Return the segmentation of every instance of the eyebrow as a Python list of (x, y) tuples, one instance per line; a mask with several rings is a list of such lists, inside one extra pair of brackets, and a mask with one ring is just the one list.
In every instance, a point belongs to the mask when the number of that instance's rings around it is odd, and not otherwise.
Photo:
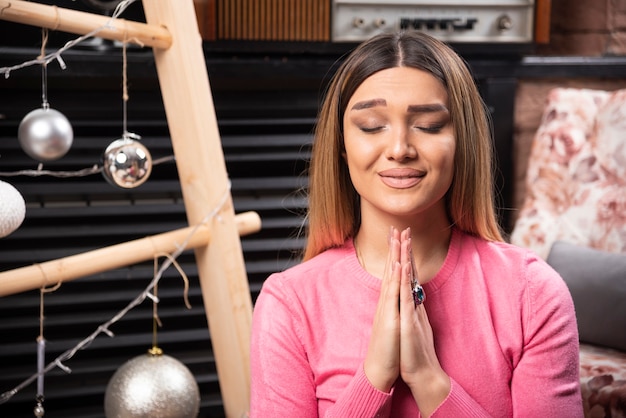
[(355, 103), (352, 108), (352, 110), (359, 110), (366, 109), (378, 106), (386, 106), (386, 100), (382, 99), (373, 99), (371, 100), (367, 100)]
[[(408, 113), (432, 113), (441, 112), (450, 113), (445, 105), (437, 103), (432, 104), (409, 105), (407, 109)], [(378, 106), (387, 106), (386, 100), (382, 99), (372, 99), (355, 103), (352, 108), (352, 110), (359, 110), (366, 109)]]
[(408, 113), (431, 113), (442, 112), (449, 113), (449, 111), (445, 105), (437, 103), (432, 104), (414, 105), (409, 105), (407, 109)]

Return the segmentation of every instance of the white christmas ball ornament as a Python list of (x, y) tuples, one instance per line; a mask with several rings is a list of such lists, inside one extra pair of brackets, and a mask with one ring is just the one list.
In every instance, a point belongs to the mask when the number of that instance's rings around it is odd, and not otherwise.
[(152, 159), (150, 153), (146, 147), (138, 141), (127, 137), (123, 137), (114, 141), (105, 149), (103, 157), (103, 174), (105, 178), (110, 184), (123, 188), (135, 188), (142, 184), (149, 178), (152, 168)]
[(20, 192), (10, 184), (0, 180), (0, 238), (7, 236), (16, 230), (22, 223), (25, 217), (25, 202)]
[(18, 140), (24, 152), (34, 159), (41, 161), (49, 161), (58, 159), (64, 156), (69, 150), (73, 141), (73, 129), (67, 118), (59, 111), (44, 106), (44, 107), (33, 110), (24, 117), (19, 126), (18, 131)]
[(117, 370), (108, 383), (105, 395), (105, 417), (110, 418), (137, 418), (141, 417), (160, 418), (196, 418), (199, 412), (200, 395), (197, 383), (192, 373), (184, 364), (170, 356), (163, 354), (152, 354), (148, 353), (134, 358), (128, 361)]

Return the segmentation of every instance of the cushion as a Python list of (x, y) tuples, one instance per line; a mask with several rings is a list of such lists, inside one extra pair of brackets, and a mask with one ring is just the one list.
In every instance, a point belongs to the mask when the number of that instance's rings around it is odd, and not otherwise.
[(626, 136), (626, 88), (612, 92), (586, 89), (558, 88), (550, 92), (543, 114), (541, 123), (534, 137), (526, 175), (526, 196), (511, 235), (511, 243), (532, 249), (545, 260), (554, 241), (560, 240), (615, 253), (626, 253)]
[(580, 341), (626, 351), (626, 254), (612, 253), (562, 241), (556, 241), (551, 248), (547, 261), (561, 276), (567, 284), (574, 302), (579, 331)]

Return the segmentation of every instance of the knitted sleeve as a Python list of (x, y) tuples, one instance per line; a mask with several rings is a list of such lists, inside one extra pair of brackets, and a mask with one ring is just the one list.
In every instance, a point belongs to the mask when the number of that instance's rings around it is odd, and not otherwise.
[(318, 416), (314, 380), (297, 326), (298, 320), (294, 315), (282, 290), (278, 276), (274, 275), (267, 279), (254, 307), (251, 342), (251, 399), (250, 418), (299, 416), (305, 418)]
[[(512, 417), (556, 417), (581, 418), (583, 414), (579, 382), (579, 367), (578, 334), (573, 302), (564, 281), (545, 263), (529, 252), (519, 271), (521, 280), (525, 280), (520, 315), (522, 323), (522, 335), (519, 360), (513, 365), (512, 376), (510, 384), (511, 392)], [(491, 416), (452, 378), (451, 391), (449, 395), (433, 414), (431, 418), (457, 416), (481, 418)]]
[(578, 333), (573, 301), (565, 283), (559, 275), (546, 264), (534, 256), (530, 256), (527, 262), (527, 290), (525, 304), (523, 308), (524, 334), (524, 344), (523, 353), (513, 372), (511, 386), (514, 414), (519, 417), (534, 416), (569, 417), (576, 418), (583, 416), (579, 377), (579, 354)]
[[(274, 275), (267, 279), (255, 305), (253, 316), (251, 348), (251, 399), (250, 418), (269, 417), (277, 418), (297, 416), (303, 418), (319, 416), (315, 378), (307, 359), (307, 349), (314, 350), (324, 348), (307, 346), (307, 329), (303, 324), (306, 320), (302, 311), (298, 307), (298, 302), (282, 284), (280, 275)], [(350, 416), (369, 417), (388, 417), (390, 412), (391, 398), (392, 394), (380, 392), (369, 383), (361, 367), (350, 381), (347, 387), (337, 389), (339, 396), (336, 402), (322, 414), (325, 418)]]

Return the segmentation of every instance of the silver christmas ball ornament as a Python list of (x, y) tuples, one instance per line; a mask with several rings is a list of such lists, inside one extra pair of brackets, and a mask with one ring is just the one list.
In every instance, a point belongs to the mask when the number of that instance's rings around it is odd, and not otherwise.
[(103, 157), (103, 174), (106, 180), (111, 184), (115, 186), (128, 189), (137, 187), (144, 183), (149, 177), (152, 169), (152, 158), (148, 149), (138, 141), (128, 137), (124, 137), (114, 141), (105, 149)]
[(148, 353), (129, 360), (114, 373), (107, 386), (105, 396), (105, 417), (110, 418), (136, 418), (140, 417), (161, 418), (196, 418), (199, 412), (200, 396), (198, 385), (193, 375), (185, 365), (173, 357), (164, 354), (156, 355)]
[(39, 161), (50, 161), (58, 159), (64, 156), (70, 150), (73, 140), (73, 130), (71, 125), (67, 118), (60, 112), (46, 106), (29, 112), (22, 120), (18, 128), (18, 139), (21, 147), (30, 157)]
[(7, 236), (19, 228), (25, 217), (25, 202), (23, 197), (17, 189), (9, 183), (0, 180), (0, 238)]

